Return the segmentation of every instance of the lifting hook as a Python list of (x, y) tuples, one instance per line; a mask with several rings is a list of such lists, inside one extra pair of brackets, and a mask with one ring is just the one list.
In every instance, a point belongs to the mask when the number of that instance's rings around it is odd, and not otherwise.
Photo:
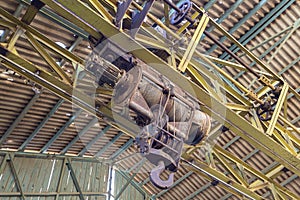
[(163, 180), (160, 178), (160, 174), (165, 170), (165, 166), (163, 161), (159, 161), (158, 166), (152, 169), (150, 173), (150, 179), (153, 184), (154, 185), (159, 188), (162, 189), (166, 189), (170, 187), (173, 184), (174, 180), (174, 175), (173, 171), (172, 174), (171, 172), (167, 180)]

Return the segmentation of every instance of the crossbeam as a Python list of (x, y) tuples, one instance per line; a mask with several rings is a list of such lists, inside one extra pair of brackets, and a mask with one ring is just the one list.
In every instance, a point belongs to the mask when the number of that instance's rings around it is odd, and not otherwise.
[[(66, 197), (79, 198), (77, 197), (94, 198), (104, 198), (108, 195), (104, 184), (108, 179), (108, 167), (105, 160), (58, 155), (51, 155), (31, 153), (4, 151), (0, 151), (0, 159), (2, 162), (0, 163), (1, 185), (0, 199), (7, 199), (12, 198), (16, 199), (45, 198), (58, 199)], [(77, 180), (76, 186), (79, 191), (74, 191), (73, 177)], [(93, 183), (93, 191), (84, 186), (90, 183), (89, 182)], [(88, 179), (84, 176), (91, 173), (91, 177)], [(51, 171), (52, 177), (49, 173), (47, 169), (52, 169)], [(13, 186), (18, 190), (11, 190)], [(51, 183), (47, 188), (47, 182)], [(6, 169), (3, 174), (2, 168)], [(66, 180), (70, 178), (69, 184)], [(70, 174), (68, 174), (68, 170), (70, 170)]]
[[(202, 88), (187, 80), (182, 80), (182, 75), (175, 71), (170, 67), (164, 67), (169, 65), (151, 53), (138, 43), (127, 35), (121, 32), (115, 27), (104, 19), (79, 2), (75, 0), (66, 1), (58, 0), (59, 3), (87, 22), (89, 24), (99, 30), (105, 37), (110, 38), (122, 48), (126, 50), (150, 65), (159, 72), (175, 83), (180, 87), (186, 89), (186, 91), (192, 94), (196, 94), (196, 98), (197, 98), (206, 105), (201, 109), (217, 120), (222, 122), (225, 121), (225, 126), (227, 127), (239, 135), (251, 144), (282, 164), (295, 173), (300, 175), (300, 160), (288, 152), (279, 144), (267, 136), (262, 132), (228, 108), (214, 98), (209, 96)], [(251, 56), (260, 64), (262, 64), (264, 68), (268, 68), (264, 64), (259, 61), (251, 52), (246, 52)], [(47, 3), (55, 9), (57, 7), (53, 5), (52, 0), (43, 0), (44, 3)], [(216, 24), (215, 24), (219, 30), (232, 38), (227, 32)], [(272, 70), (268, 70), (269, 73), (280, 79)], [(226, 116), (218, 111), (225, 109)], [(191, 87), (186, 88), (185, 85), (190, 85)], [(96, 24), (94, 19), (98, 19)], [(118, 37), (111, 37), (115, 35), (118, 35)], [(80, 9), (84, 7), (87, 9)], [(63, 15), (65, 13), (59, 13)], [(213, 20), (209, 20), (213, 23)], [(242, 47), (240, 48), (244, 49), (246, 48)], [(260, 138), (258, 140), (254, 138)], [(276, 149), (276, 151), (272, 150)]]

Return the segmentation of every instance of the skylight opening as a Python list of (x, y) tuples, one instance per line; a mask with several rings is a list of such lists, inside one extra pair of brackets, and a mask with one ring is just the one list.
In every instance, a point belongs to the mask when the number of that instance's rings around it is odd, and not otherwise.
[(60, 42), (54, 42), (57, 44), (61, 47), (64, 48), (66, 48), (66, 45), (64, 43)]

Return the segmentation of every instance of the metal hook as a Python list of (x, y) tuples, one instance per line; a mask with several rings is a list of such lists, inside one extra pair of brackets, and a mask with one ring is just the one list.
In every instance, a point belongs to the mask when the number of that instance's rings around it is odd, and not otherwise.
[(166, 189), (172, 185), (174, 181), (174, 173), (170, 173), (169, 178), (167, 180), (163, 180), (160, 178), (160, 174), (165, 170), (165, 166), (163, 161), (159, 161), (158, 166), (152, 169), (150, 173), (150, 179), (151, 181), (154, 185), (155, 186), (161, 189)]

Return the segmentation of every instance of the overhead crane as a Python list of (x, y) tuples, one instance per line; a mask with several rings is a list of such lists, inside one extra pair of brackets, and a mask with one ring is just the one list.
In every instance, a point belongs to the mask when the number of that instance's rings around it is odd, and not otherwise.
[[(154, 118), (158, 118), (158, 113), (163, 112), (162, 108), (151, 110), (144, 106), (146, 101), (150, 107), (165, 97), (164, 102), (176, 97), (184, 106), (197, 102), (195, 106), (188, 106), (192, 112), (197, 112), (205, 118), (206, 114), (219, 123), (211, 129), (215, 132), (220, 128), (224, 132), (231, 130), (255, 147), (279, 163), (275, 170), (286, 168), (300, 176), (300, 163), (298, 149), (300, 141), (287, 127), (299, 135), (299, 130), (287, 118), (288, 107), (287, 100), (287, 95), (293, 95), (300, 99), (299, 94), (287, 84), (285, 80), (277, 74), (242, 45), (207, 14), (204, 9), (199, 7), (187, 0), (175, 6), (171, 1), (165, 0), (166, 5), (175, 10), (171, 16), (165, 15), (166, 21), (176, 25), (178, 30), (172, 30), (164, 23), (149, 12), (154, 1), (147, 1), (142, 7), (134, 1), (123, 1), (118, 3), (114, 1), (98, 1), (90, 0), (85, 3), (75, 0), (64, 1), (60, 0), (33, 0), (23, 19), (19, 20), (4, 10), (0, 9), (0, 15), (6, 20), (1, 24), (14, 32), (8, 43), (0, 46), (1, 64), (58, 95), (68, 101), (94, 115), (134, 138), (141, 152), (146, 153), (150, 149), (162, 149), (156, 146), (169, 147), (167, 141), (171, 138), (183, 145), (183, 140), (188, 144), (194, 146), (186, 146), (181, 154), (182, 147), (175, 149), (179, 154), (166, 160), (173, 162), (172, 167), (165, 166), (164, 155), (155, 162), (158, 166), (150, 175), (154, 184), (159, 187), (164, 188), (171, 186), (173, 182), (172, 178), (167, 181), (159, 180), (159, 173), (166, 168), (175, 171), (180, 160), (206, 179), (219, 182), (222, 188), (238, 196), (245, 196), (255, 199), (262, 199), (255, 191), (261, 187), (270, 187), (275, 194), (283, 197), (297, 198), (297, 196), (268, 177), (226, 151), (214, 144), (210, 152), (210, 162), (206, 163), (196, 158), (193, 153), (204, 144), (203, 135), (208, 136), (210, 121), (206, 119), (207, 124), (198, 126), (205, 127), (204, 131), (191, 138), (184, 134), (177, 136), (180, 131), (172, 122), (159, 124), (166, 129), (159, 127), (164, 134), (149, 134), (151, 127), (149, 123)], [(99, 45), (109, 45), (118, 49), (115, 53), (122, 52), (122, 62), (119, 66), (109, 61), (111, 55), (105, 58), (99, 57), (98, 64), (106, 69), (99, 72), (105, 76), (98, 77), (97, 81), (100, 85), (98, 92), (104, 91), (106, 87), (115, 87), (114, 102), (106, 104), (88, 96), (81, 90), (75, 87), (81, 76), (71, 77), (62, 70), (45, 50), (42, 44), (72, 63), (77, 71), (77, 75), (84, 74), (90, 74), (97, 77), (97, 69), (103, 69), (98, 67), (96, 62), (89, 65), (75, 55), (62, 48), (32, 28), (30, 24), (34, 17), (44, 5), (48, 5), (60, 15), (89, 34), (89, 40), (96, 50)], [(23, 33), (27, 39), (37, 51), (47, 62), (52, 69), (56, 76), (33, 64), (18, 55), (14, 48), (14, 44)], [(209, 23), (214, 26), (259, 66), (259, 70), (254, 70), (217, 40), (205, 29)], [(238, 62), (230, 62), (202, 54), (196, 49), (203, 33), (234, 58)], [(255, 92), (233, 79), (220, 67), (214, 63), (228, 67), (234, 67), (244, 71), (248, 71), (256, 77), (261, 87)], [(156, 90), (140, 83), (146, 80), (151, 81), (150, 85), (158, 86), (160, 81), (165, 82), (166, 86), (159, 86), (155, 94), (162, 92), (152, 103), (146, 93), (148, 89)], [(122, 106), (128, 107), (136, 112), (135, 122), (122, 113), (116, 112), (112, 106), (125, 102)], [(215, 159), (222, 163), (235, 179), (231, 180), (212, 166)], [(219, 78), (200, 63), (199, 60), (208, 65), (232, 83), (239, 91), (233, 89), (231, 85), (221, 82)], [(220, 89), (225, 92), (230, 103), (226, 103), (218, 93), (219, 88), (213, 88), (208, 80), (216, 80), (220, 82)], [(144, 22), (146, 15), (164, 32), (163, 36)], [(251, 185), (242, 175), (244, 170), (258, 177)], [(146, 99), (134, 102), (135, 92), (143, 87), (147, 87), (140, 94)], [(134, 7), (139, 12), (131, 19), (128, 7)], [(126, 83), (126, 77), (136, 83), (139, 87), (131, 89), (132, 85)], [(190, 38), (184, 35), (190, 28), (194, 32)], [(168, 121), (171, 115), (167, 114), (159, 122)], [(227, 161), (234, 163), (241, 174), (236, 171)], [(141, 127), (147, 129), (146, 136), (140, 133)], [(128, 96), (118, 99), (124, 91)], [(130, 25), (123, 23), (124, 18), (130, 21)], [(122, 68), (124, 63), (131, 69)], [(160, 58), (161, 52), (165, 52), (164, 57)], [(188, 116), (186, 121), (193, 120)], [(100, 43), (108, 39), (108, 43)], [(172, 107), (169, 112), (177, 109)], [(159, 80), (154, 77), (164, 77)], [(166, 102), (160, 106), (167, 106)], [(173, 86), (167, 89), (166, 85)], [(146, 79), (136, 78), (141, 76)], [(124, 87), (130, 88), (123, 91)], [(96, 51), (98, 55), (102, 54)]]

